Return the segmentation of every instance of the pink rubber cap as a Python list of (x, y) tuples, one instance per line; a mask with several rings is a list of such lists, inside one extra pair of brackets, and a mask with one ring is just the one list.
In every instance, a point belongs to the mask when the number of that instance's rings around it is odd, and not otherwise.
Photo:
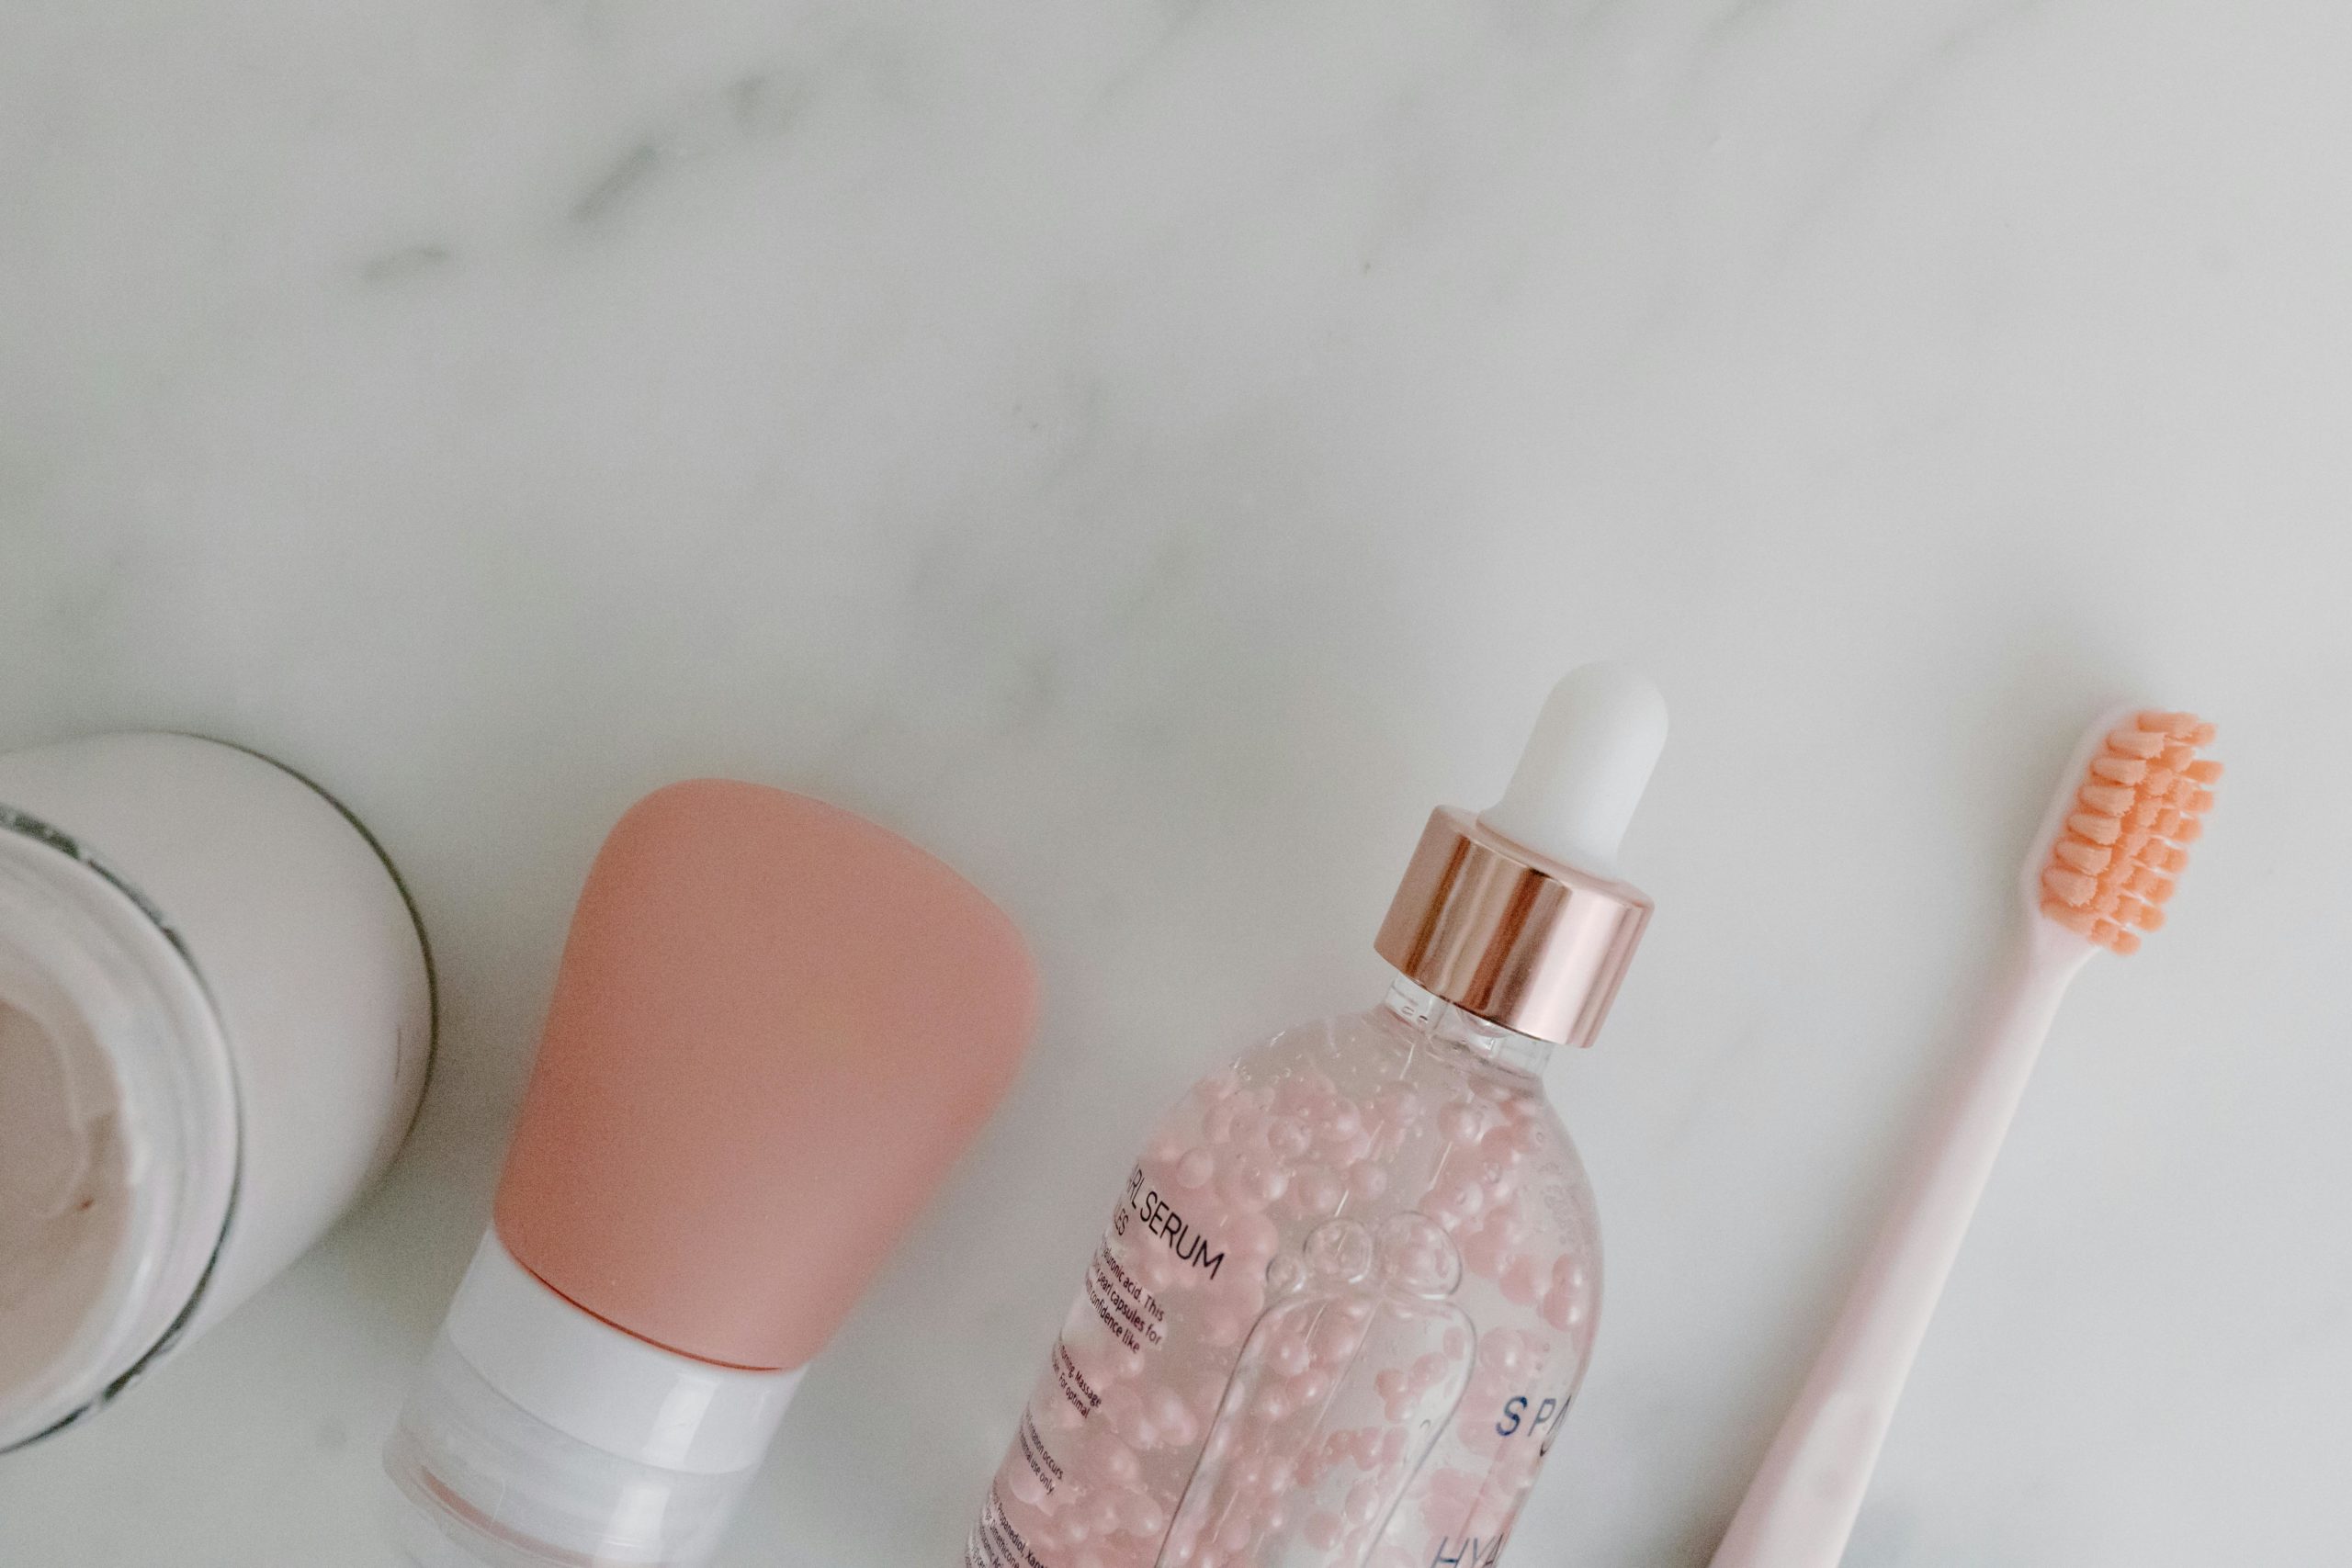
[(820, 1348), (1010, 1083), (1035, 1019), (1035, 971), (1011, 919), (947, 866), (900, 838), (848, 812), (763, 785), (705, 779), (670, 785), (640, 800), (615, 827), (594, 863), (573, 919), (522, 1115), (495, 1202), (495, 1229), (514, 1258), (551, 1288), (605, 1322), (665, 1348), (710, 1362), (758, 1370), (798, 1367)]

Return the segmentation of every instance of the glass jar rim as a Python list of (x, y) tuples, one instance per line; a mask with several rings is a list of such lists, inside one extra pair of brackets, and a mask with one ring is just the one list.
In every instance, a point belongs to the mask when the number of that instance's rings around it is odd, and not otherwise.
[(0, 1454), (87, 1417), (131, 1385), (178, 1339), (202, 1303), (236, 1207), (242, 1132), (233, 1062), (223, 1021), (193, 958), (163, 912), (89, 847), (37, 817), (0, 805), (0, 946), (73, 1014), (106, 1060), (131, 1145), (125, 1224), (98, 1292), (61, 1349), (15, 1387), (0, 1388)]

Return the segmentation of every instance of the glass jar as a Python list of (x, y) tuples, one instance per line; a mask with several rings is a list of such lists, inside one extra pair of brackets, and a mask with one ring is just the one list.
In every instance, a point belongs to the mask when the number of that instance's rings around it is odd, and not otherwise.
[(297, 775), (249, 751), (186, 735), (126, 732), (0, 755), (0, 1451), (35, 1440), (100, 1410), (305, 1252), (381, 1175), (413, 1119), (434, 1037), (431, 990), (424, 939), (390, 866), (354, 819)]

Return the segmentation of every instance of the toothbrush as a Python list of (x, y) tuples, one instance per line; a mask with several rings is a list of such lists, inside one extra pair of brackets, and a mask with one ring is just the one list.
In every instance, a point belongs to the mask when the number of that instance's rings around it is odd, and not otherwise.
[(2186, 713), (2124, 712), (2098, 724), (2084, 739), (2025, 864), (2020, 888), (2028, 919), (2005, 975), (1989, 994), (1961, 1078), (1942, 1104), (1824, 1348), (1712, 1561), (1712, 1568), (1833, 1568), (1843, 1554), (1901, 1390), (2066, 986), (2098, 950), (2131, 954), (2140, 944), (2139, 931), (2156, 929), (2207, 809), (2222, 765), (2199, 757), (2214, 728)]

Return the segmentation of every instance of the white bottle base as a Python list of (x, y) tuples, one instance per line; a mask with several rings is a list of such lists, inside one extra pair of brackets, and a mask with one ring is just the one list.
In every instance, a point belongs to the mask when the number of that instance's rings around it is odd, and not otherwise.
[(582, 1562), (687, 1568), (708, 1558), (798, 1383), (800, 1371), (758, 1371), (708, 1365), (636, 1338), (584, 1312), (523, 1269), (492, 1232), (483, 1238), (385, 1455), (387, 1470), (401, 1498), (390, 1526), (394, 1540), (419, 1568), (574, 1568)]

